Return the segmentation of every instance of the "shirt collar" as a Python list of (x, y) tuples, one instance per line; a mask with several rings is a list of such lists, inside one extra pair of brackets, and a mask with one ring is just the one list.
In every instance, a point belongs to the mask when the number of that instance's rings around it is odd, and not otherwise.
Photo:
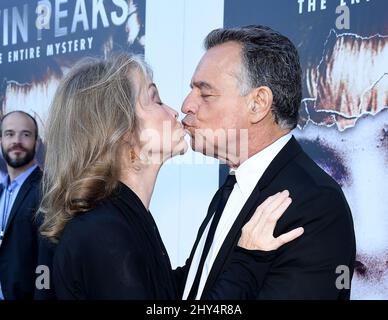
[(1, 182), (3, 187), (6, 188), (8, 187), (8, 181), (9, 181), (8, 179), (9, 177), (7, 173), (3, 173), (1, 178)]
[(18, 186), (21, 186), (29, 176), (38, 166), (39, 165), (35, 164), (34, 165), (16, 177), (13, 182), (9, 185), (9, 178), (8, 174), (5, 174), (2, 179), (2, 183), (4, 188), (9, 188), (9, 187), (13, 190), (14, 189)]
[(271, 162), (292, 137), (292, 133), (288, 133), (280, 138), (264, 149), (252, 156), (241, 164), (235, 171), (237, 183), (239, 187), (245, 198), (248, 198), (252, 192), (258, 182)]

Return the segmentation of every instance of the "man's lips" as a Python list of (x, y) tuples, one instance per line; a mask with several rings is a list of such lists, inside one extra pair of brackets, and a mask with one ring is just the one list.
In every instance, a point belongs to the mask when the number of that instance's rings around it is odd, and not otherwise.
[(183, 126), (186, 132), (193, 138), (195, 133), (196, 127), (195, 129), (194, 120), (195, 120), (193, 116), (187, 115), (182, 121)]
[(186, 122), (183, 120), (182, 122), (184, 130), (185, 129), (186, 129), (190, 127), (190, 125)]
[(182, 122), (184, 129), (188, 130), (189, 129), (194, 129), (194, 126), (187, 122), (188, 121), (183, 120)]

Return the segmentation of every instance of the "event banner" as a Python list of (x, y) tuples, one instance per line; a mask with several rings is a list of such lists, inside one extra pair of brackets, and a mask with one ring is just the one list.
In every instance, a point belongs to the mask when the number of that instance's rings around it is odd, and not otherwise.
[(225, 0), (224, 23), (226, 27), (254, 24), (267, 25), (289, 37), (295, 44), (299, 52), (303, 70), (303, 99), (301, 104), (299, 125), (294, 133), (309, 155), (341, 185), (351, 207), (355, 225), (357, 245), (357, 261), (353, 280), (352, 299), (388, 299), (388, 208), (386, 198), (388, 187), (388, 22), (388, 0), (277, 0), (243, 1)]
[[(84, 56), (107, 57), (111, 52), (122, 51), (144, 54), (145, 14), (145, 0), (42, 0), (38, 1), (24, 0), (1, 0), (0, 5), (0, 100), (1, 114), (14, 110), (21, 109), (33, 115), (37, 119), (42, 139), (44, 139), (44, 126), (51, 100), (60, 80), (69, 69), (73, 65)], [(38, 159), (42, 160), (43, 149), (38, 151)], [(2, 161), (2, 170), (6, 169)]]

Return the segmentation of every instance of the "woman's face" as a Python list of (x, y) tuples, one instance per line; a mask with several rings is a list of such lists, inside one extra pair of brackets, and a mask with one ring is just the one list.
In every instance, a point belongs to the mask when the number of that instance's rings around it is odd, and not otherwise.
[(141, 94), (136, 107), (137, 116), (139, 120), (139, 139), (140, 137), (139, 154), (141, 159), (151, 164), (160, 164), (172, 157), (176, 155), (185, 153), (188, 147), (184, 137), (186, 133), (181, 123), (177, 120), (178, 114), (175, 110), (164, 104), (161, 100), (156, 86), (153, 82), (148, 81), (147, 85)]

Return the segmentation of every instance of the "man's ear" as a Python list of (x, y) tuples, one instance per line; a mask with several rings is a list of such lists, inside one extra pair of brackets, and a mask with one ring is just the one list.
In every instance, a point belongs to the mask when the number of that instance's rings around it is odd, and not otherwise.
[(273, 97), (272, 90), (266, 86), (262, 86), (257, 88), (253, 89), (249, 96), (249, 100), (248, 104), (249, 110), (249, 119), (252, 124), (260, 122), (263, 119), (270, 113), (273, 101)]

